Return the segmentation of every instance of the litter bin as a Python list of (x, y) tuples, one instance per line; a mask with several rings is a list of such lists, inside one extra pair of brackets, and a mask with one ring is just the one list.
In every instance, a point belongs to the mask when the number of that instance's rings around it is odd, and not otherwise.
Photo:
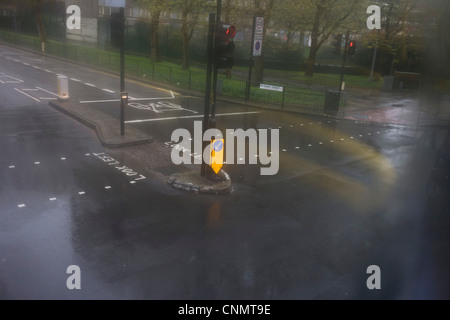
[(330, 115), (335, 115), (338, 113), (340, 104), (341, 92), (339, 91), (335, 91), (327, 90), (325, 96), (325, 100), (324, 113)]
[(57, 93), (59, 100), (67, 100), (69, 99), (68, 82), (68, 77), (66, 76), (61, 76), (61, 75), (57, 77)]

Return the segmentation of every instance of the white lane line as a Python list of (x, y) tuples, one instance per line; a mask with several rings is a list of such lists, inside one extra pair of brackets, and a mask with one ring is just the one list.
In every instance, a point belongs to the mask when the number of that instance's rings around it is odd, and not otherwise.
[(51, 70), (45, 69), (43, 70), (48, 73), (53, 73)]
[(36, 165), (39, 165), (41, 163), (38, 161), (33, 163)]
[(55, 197), (51, 197), (53, 198), (49, 198), (49, 201), (55, 201), (58, 199)]
[(39, 91), (39, 89), (21, 89), (24, 91)]
[(107, 89), (102, 89), (103, 91), (114, 94), (116, 92), (108, 89)]
[(40, 87), (36, 87), (36, 88), (52, 95), (58, 97), (58, 95), (54, 93)]
[[(137, 123), (149, 122), (160, 121), (174, 120), (181, 119), (200, 118), (205, 117), (202, 115), (196, 115), (194, 116), (183, 116), (175, 117), (159, 118), (136, 120), (125, 121), (126, 124)], [(216, 116), (232, 116), (241, 115), (254, 114), (258, 114), (262, 112), (240, 112), (238, 113), (237, 113), (216, 114)]]
[(109, 190), (110, 188), (111, 190), (111, 186), (105, 186), (105, 189)]
[(36, 66), (32, 66), (32, 68), (38, 69), (42, 69), (40, 67)]
[(89, 83), (83, 83), (86, 85), (92, 87), (96, 87), (96, 85)]
[(77, 193), (80, 195), (85, 195), (85, 192), (83, 191)]
[(15, 90), (24, 95), (38, 102), (42, 102), (40, 100), (30, 95), (29, 95), (26, 93), (20, 90), (21, 89), (14, 88)]
[(13, 165), (9, 166), (9, 169), (14, 169), (15, 167), (16, 166)]
[(77, 82), (81, 82), (81, 80), (74, 78), (70, 78), (70, 80)]
[[(161, 100), (172, 100), (174, 99), (174, 95), (172, 93), (172, 97), (154, 98), (134, 98), (129, 96), (129, 101), (142, 101)], [(85, 101), (81, 101), (79, 102), (83, 104), (88, 103), (101, 103), (116, 102), (120, 102), (120, 99), (112, 99), (110, 100), (93, 100)]]
[(23, 208), (27, 206), (24, 204), (20, 204), (19, 203), (18, 208)]

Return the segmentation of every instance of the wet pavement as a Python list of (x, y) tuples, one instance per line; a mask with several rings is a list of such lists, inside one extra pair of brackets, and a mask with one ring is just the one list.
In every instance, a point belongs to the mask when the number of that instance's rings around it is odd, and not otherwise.
[[(280, 171), (274, 176), (260, 176), (260, 165), (226, 165), (225, 169), (232, 179), (233, 192), (222, 196), (201, 195), (173, 189), (166, 181), (174, 173), (200, 171), (199, 164), (175, 166), (171, 160), (171, 133), (179, 127), (193, 131), (194, 121), (201, 119), (202, 100), (132, 82), (126, 82), (136, 105), (127, 109), (127, 128), (153, 138), (151, 143), (115, 148), (103, 146), (96, 132), (48, 105), (54, 98), (56, 74), (63, 72), (70, 77), (71, 109), (82, 104), (116, 120), (118, 116), (117, 101), (97, 102), (117, 99), (117, 78), (47, 59), (0, 46), (1, 72), (10, 79), (0, 85), (0, 219), (0, 299), (420, 299), (450, 299), (449, 200), (437, 207), (426, 199), (425, 190), (437, 147), (445, 131), (442, 127), (376, 122), (368, 123), (360, 119), (337, 119), (268, 110), (221, 102), (218, 106), (217, 126), (220, 130), (242, 128), (280, 130)], [(78, 265), (81, 271), (81, 290), (70, 290), (67, 286), (67, 266)], [(381, 271), (381, 290), (368, 290), (367, 267), (378, 265)], [(402, 116), (394, 111), (392, 104), (376, 108), (388, 118), (414, 119), (417, 113), (413, 107)]]

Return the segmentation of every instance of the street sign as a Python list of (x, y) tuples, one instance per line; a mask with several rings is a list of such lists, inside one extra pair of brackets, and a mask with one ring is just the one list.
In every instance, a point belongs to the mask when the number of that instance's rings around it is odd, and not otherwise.
[(284, 87), (274, 86), (272, 85), (260, 84), (260, 89), (273, 91), (282, 92), (284, 91)]
[(223, 167), (224, 155), (224, 139), (217, 139), (212, 141), (211, 146), (211, 151), (210, 164), (209, 164), (216, 174), (218, 174), (222, 168)]
[(253, 56), (257, 57), (255, 56), (261, 56), (262, 54), (262, 40), (256, 40), (254, 41)]
[(264, 18), (262, 17), (257, 17), (255, 21), (255, 30), (253, 51), (253, 55), (254, 57), (263, 55), (262, 54), (263, 37), (264, 27)]
[(255, 34), (263, 34), (264, 26), (264, 18), (262, 17), (257, 17), (256, 19), (255, 30)]

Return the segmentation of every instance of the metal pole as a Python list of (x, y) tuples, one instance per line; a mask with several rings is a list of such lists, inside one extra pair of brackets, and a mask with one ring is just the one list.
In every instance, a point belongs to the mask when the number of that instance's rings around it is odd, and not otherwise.
[(119, 15), (120, 23), (120, 31), (119, 29), (120, 35), (120, 88), (121, 92), (125, 92), (125, 53), (125, 43), (124, 39), (125, 35), (124, 9), (122, 6), (120, 9), (120, 17)]
[(342, 86), (344, 78), (345, 68), (346, 61), (348, 49), (349, 39), (349, 29), (346, 34), (345, 48), (344, 52), (342, 68), (341, 73), (339, 90), (337, 91), (341, 92), (342, 90)]
[(253, 56), (253, 50), (255, 33), (256, 23), (256, 16), (254, 16), (253, 19), (253, 24), (252, 35), (250, 43), (251, 43), (250, 47), (249, 62), (249, 68), (248, 79), (246, 89), (245, 97), (245, 101), (248, 101), (250, 97), (251, 84), (252, 78)]
[[(211, 116), (209, 126), (209, 128), (215, 128), (216, 126), (216, 121), (215, 117), (216, 111), (216, 106), (217, 88), (218, 74), (218, 70), (217, 66), (214, 66), (213, 75), (212, 95), (211, 108)], [(217, 7), (216, 22), (221, 21), (222, 1), (223, 0), (217, 0)]]
[(374, 51), (372, 64), (371, 69), (370, 77), (370, 81), (374, 80), (373, 79), (375, 65), (377, 54), (378, 44), (376, 44)]
[[(121, 93), (125, 92), (125, 20), (124, 9), (122, 6), (120, 9), (120, 13), (119, 17), (120, 21), (120, 31), (119, 29), (120, 37), (120, 64), (121, 62), (120, 71), (120, 91)], [(121, 99), (120, 114), (120, 128), (121, 136), (125, 136), (125, 103), (124, 99)]]
[[(203, 128), (203, 132), (202, 136), (209, 127), (210, 106), (211, 100), (211, 84), (213, 64), (214, 40), (214, 34), (216, 22), (216, 14), (210, 12), (209, 17), (209, 27), (207, 45), (207, 64), (206, 79), (205, 100), (204, 111)], [(206, 176), (207, 170), (207, 165), (203, 159), (201, 170), (201, 176)], [(203, 151), (207, 147), (208, 143), (203, 141)]]

